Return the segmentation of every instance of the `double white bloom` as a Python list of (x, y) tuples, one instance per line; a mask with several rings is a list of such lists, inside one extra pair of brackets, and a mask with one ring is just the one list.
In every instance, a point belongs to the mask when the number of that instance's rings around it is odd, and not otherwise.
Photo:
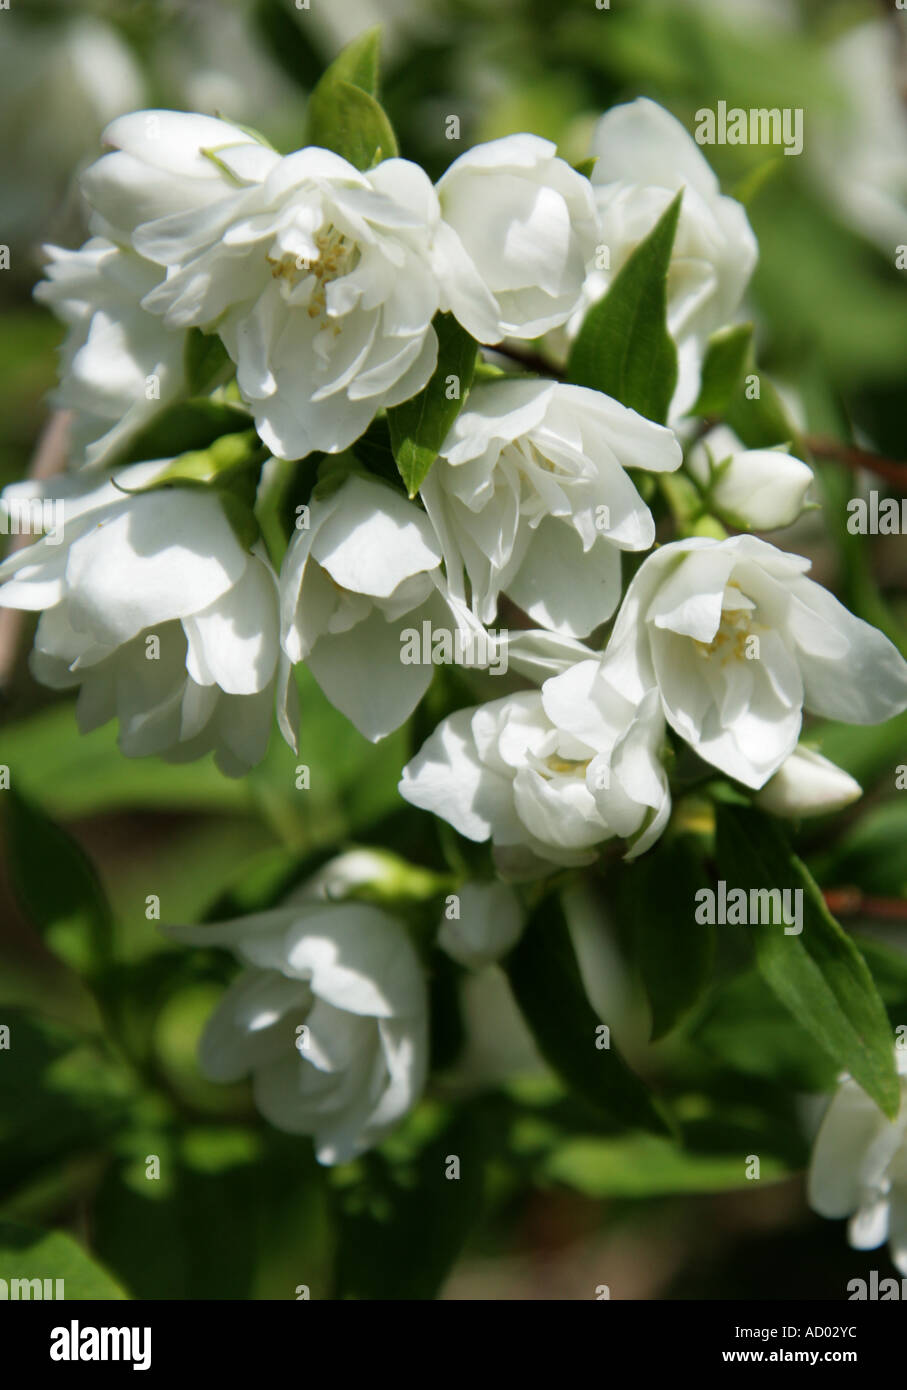
[(822, 1216), (833, 1218), (851, 1217), (848, 1233), (851, 1246), (860, 1250), (875, 1249), (888, 1240), (891, 1258), (902, 1274), (907, 1275), (907, 1050), (896, 1048), (896, 1060), (901, 1082), (901, 1105), (897, 1117), (891, 1122), (853, 1079), (845, 1075), (826, 1113), (816, 1139), (811, 1162), (808, 1191), (810, 1206)]
[[(80, 476), (55, 481), (53, 491), (63, 501), (64, 535), (46, 536), (10, 555), (0, 566), (0, 606), (42, 611), (30, 663), (37, 679), (54, 688), (80, 687), (76, 714), (83, 733), (117, 717), (121, 750), (130, 757), (157, 754), (171, 761), (188, 761), (214, 750), (217, 763), (227, 775), (240, 776), (264, 756), (270, 735), (278, 684), (285, 693), (288, 667), (280, 658), (276, 577), (261, 547), (250, 552), (239, 542), (214, 491), (169, 488), (125, 496), (122, 489), (146, 488), (170, 463), (165, 459), (123, 470), (114, 483), (91, 487)], [(5, 500), (42, 495), (47, 489), (26, 483), (5, 490)]]
[(367, 737), (375, 741), (395, 729), (407, 719), (427, 689), (433, 673), (432, 664), (404, 664), (401, 659), (403, 629), (429, 622), (435, 628), (449, 628), (454, 616), (444, 596), (440, 547), (424, 512), (381, 481), (353, 475), (328, 497), (311, 504), (308, 527), (295, 534), (285, 558), (280, 577), (282, 644), (292, 663), (305, 661), (331, 702)]
[(348, 878), (342, 855), (315, 881), (274, 910), (210, 926), (170, 928), (168, 933), (191, 945), (227, 947), (246, 968), (227, 991), (207, 1025), (200, 1044), (200, 1067), (211, 1080), (232, 1083), (251, 1075), (256, 1106), (273, 1125), (291, 1133), (313, 1135), (317, 1160), (326, 1165), (349, 1160), (381, 1140), (415, 1103), (424, 1085), (428, 1055), (427, 994), (422, 968), (401, 923), (381, 909), (357, 901), (325, 902), (326, 877), (336, 890), (338, 882)]
[(208, 118), (172, 112), (147, 112), (116, 120), (104, 135), (112, 149), (82, 179), (98, 231), (158, 265), (164, 278), (144, 295), (142, 306), (175, 330), (195, 326), (219, 333), (237, 369), (238, 384), (263, 440), (277, 457), (298, 458), (314, 450), (341, 452), (363, 433), (377, 412), (410, 398), (427, 383), (437, 360), (437, 339), (430, 322), (437, 311), (450, 309), (480, 342), (495, 342), (506, 334), (529, 338), (566, 319), (576, 308), (595, 243), (595, 217), (589, 183), (557, 157), (551, 143), (524, 134), (478, 147), (456, 161), (435, 190), (421, 167), (401, 159), (389, 159), (364, 174), (333, 153), (313, 146), (282, 157), (237, 128)]
[(624, 468), (670, 471), (681, 465), (681, 450), (673, 434), (599, 392), (550, 382), (529, 380), (486, 383), (473, 388), (420, 492), (442, 543), (451, 593), (465, 600), (464, 570), (472, 586), (472, 606), (481, 622), (491, 623), (502, 591), (540, 625), (568, 636), (585, 636), (613, 613), (621, 594), (620, 550), (649, 550), (655, 539), (654, 521)]
[(796, 748), (804, 708), (826, 717), (856, 724), (881, 722), (907, 707), (907, 664), (884, 635), (846, 610), (832, 595), (805, 576), (811, 562), (748, 535), (719, 542), (697, 537), (668, 544), (647, 558), (630, 584), (603, 659), (602, 676), (634, 704), (656, 688), (668, 723), (707, 761), (751, 788), (760, 788)]
[(408, 801), (447, 820), (463, 835), (478, 842), (492, 838), (498, 867), (507, 875), (517, 877), (544, 871), (545, 863), (582, 866), (595, 860), (600, 844), (615, 837), (633, 841), (628, 858), (641, 853), (659, 837), (670, 814), (670, 792), (660, 757), (665, 725), (654, 690), (634, 706), (603, 680), (597, 660), (587, 660), (546, 681), (540, 691), (516, 695), (456, 713), (443, 721), (404, 770), (399, 790)]
[(71, 442), (72, 458), (89, 466), (102, 466), (162, 406), (180, 397), (185, 387), (185, 333), (171, 330), (141, 307), (141, 300), (161, 281), (161, 270), (132, 251), (95, 236), (77, 252), (46, 246), (49, 263), (46, 280), (38, 285), (34, 294), (70, 328), (62, 349), (61, 380), (53, 398), (56, 405), (75, 411)]

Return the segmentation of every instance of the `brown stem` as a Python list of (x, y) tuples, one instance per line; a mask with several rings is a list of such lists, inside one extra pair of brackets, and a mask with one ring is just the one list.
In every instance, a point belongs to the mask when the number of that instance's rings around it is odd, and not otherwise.
[(858, 888), (852, 887), (824, 890), (823, 896), (830, 911), (836, 916), (855, 916), (868, 917), (883, 921), (907, 922), (907, 899), (891, 898), (865, 895)]
[(516, 348), (509, 344), (502, 343), (489, 346), (488, 350), (509, 359), (523, 367), (527, 370), (563, 381), (565, 375), (564, 371), (553, 364), (540, 354), (530, 351)]
[(874, 473), (890, 482), (907, 494), (907, 462), (897, 461), (857, 447), (843, 444), (829, 437), (823, 436), (805, 436), (804, 442), (810, 452), (817, 456), (839, 462), (854, 470), (864, 469)]

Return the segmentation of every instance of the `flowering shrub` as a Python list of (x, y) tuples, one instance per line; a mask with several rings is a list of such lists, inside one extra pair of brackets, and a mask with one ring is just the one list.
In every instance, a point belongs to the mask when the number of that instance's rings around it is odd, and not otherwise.
[[(184, 1058), (183, 1084), (248, 1123), (248, 1096), (269, 1125), (294, 1136), (301, 1162), (339, 1168), (338, 1193), (382, 1153), (428, 1154), (434, 1187), (493, 1156), (462, 1152), (456, 1118), (490, 1083), (465, 1057), (459, 993), (487, 971), (594, 1149), (641, 1135), (692, 1190), (708, 1190), (718, 1159), (695, 1144), (695, 1050), (758, 1076), (769, 1065), (747, 1054), (747, 1010), (759, 1011), (809, 1064), (813, 1085), (772, 1072), (780, 1094), (839, 1088), (818, 1137), (809, 1200), (825, 1216), (853, 1215), (851, 1238), (860, 1249), (890, 1240), (894, 1263), (906, 1275), (903, 1030), (885, 1008), (906, 974), (844, 931), (792, 844), (788, 826), (853, 805), (860, 782), (824, 752), (823, 724), (880, 725), (907, 711), (907, 667), (896, 635), (853, 614), (810, 571), (797, 547), (823, 512), (810, 446), (760, 367), (743, 307), (758, 251), (744, 204), (726, 192), (685, 126), (647, 98), (615, 106), (595, 124), (587, 161), (575, 168), (531, 131), (473, 145), (436, 182), (402, 156), (377, 91), (377, 37), (370, 32), (343, 51), (312, 92), (304, 146), (282, 154), (251, 130), (211, 116), (153, 109), (115, 118), (81, 179), (91, 237), (80, 250), (49, 247), (38, 297), (66, 325), (55, 402), (72, 416), (65, 473), (5, 489), (5, 519), (55, 514), (59, 524), (0, 563), (0, 606), (39, 614), (30, 662), (35, 682), (78, 692), (77, 722), (84, 733), (116, 720), (121, 755), (195, 764), (211, 752), (224, 778), (253, 780), (281, 739), (293, 750), (292, 793), (305, 799), (324, 766), (343, 761), (337, 731), (346, 720), (373, 745), (361, 762), (362, 789), (390, 757), (399, 789), (358, 850), (324, 810), (314, 859), (290, 829), (279, 873), (225, 891), (206, 924), (182, 925), (151, 891), (146, 901), (166, 936), (156, 1008), (188, 977), (205, 993), (199, 1073), (227, 1088), (219, 1101)], [(75, 955), (135, 1077), (149, 1066), (128, 969), (90, 876), (70, 846), (75, 915), (91, 927)], [(658, 1051), (616, 1021), (594, 953), (613, 914), (641, 985)], [(762, 1152), (767, 1176), (796, 1166), (803, 1134), (779, 1157), (757, 1099), (743, 1140), (726, 1139), (715, 1187), (745, 1182)], [(52, 834), (12, 781), (14, 844)], [(745, 924), (757, 967), (727, 964), (723, 931)], [(157, 1111), (147, 1119), (149, 1153), (176, 1142)], [(62, 912), (39, 893), (29, 910), (56, 927)], [(116, 1264), (110, 1216), (100, 1222), (100, 1248)], [(551, 1176), (570, 1172), (569, 1148), (550, 1153)], [(720, 912), (696, 912), (718, 883)]]

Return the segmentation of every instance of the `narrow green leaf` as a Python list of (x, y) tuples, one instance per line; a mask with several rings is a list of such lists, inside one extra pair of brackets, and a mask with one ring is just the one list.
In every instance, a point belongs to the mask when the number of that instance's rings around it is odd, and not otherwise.
[(326, 71), (322, 80), (346, 82), (358, 87), (373, 97), (378, 97), (381, 33), (381, 26), (376, 26), (359, 35), (345, 47)]
[[(694, 1193), (712, 1193), (748, 1186), (742, 1149), (735, 1153), (694, 1153), (666, 1139), (652, 1135), (635, 1135), (612, 1138), (576, 1137), (555, 1148), (544, 1163), (545, 1176), (595, 1199), (612, 1197), (635, 1198)], [(762, 1180), (783, 1177), (789, 1168), (776, 1157), (762, 1153), (760, 1176)]]
[[(460, 411), (474, 376), (477, 345), (450, 314), (435, 316), (434, 326), (438, 339), (438, 356), (436, 368), (426, 387), (416, 396), (387, 412), (392, 446), (400, 475), (411, 497), (415, 495), (427, 476), (447, 433)], [(457, 393), (452, 399), (448, 393), (452, 391)]]
[(549, 897), (535, 910), (517, 946), (505, 961), (513, 993), (543, 1057), (571, 1092), (608, 1118), (630, 1126), (661, 1133), (670, 1131), (651, 1092), (626, 1064), (609, 1035), (610, 1046), (602, 1046), (602, 1023), (589, 1003), (582, 983), (559, 898)]
[(677, 380), (677, 351), (667, 328), (667, 276), (681, 204), (682, 190), (667, 208), (650, 234), (640, 243), (617, 274), (606, 296), (589, 310), (574, 343), (567, 366), (567, 379), (573, 383), (599, 390), (657, 422), (665, 422)]
[(75, 969), (88, 972), (104, 963), (109, 956), (112, 928), (110, 909), (95, 870), (79, 845), (37, 806), (11, 787), (4, 795), (5, 823), (10, 853), (10, 871), (13, 890), (23, 910), (45, 938), (49, 946)]
[(693, 913), (695, 891), (702, 884), (702, 873), (695, 845), (688, 836), (662, 840), (654, 849), (621, 871), (619, 894), (624, 905), (623, 917), (629, 922), (628, 939), (632, 942), (651, 1009), (653, 1041), (665, 1035), (698, 1002), (709, 980), (714, 952), (715, 930), (695, 923)]
[(371, 29), (347, 46), (324, 74), (312, 92), (308, 104), (305, 143), (331, 150), (345, 158), (358, 169), (365, 170), (399, 152), (390, 121), (377, 99), (379, 62), (380, 30)]
[(722, 329), (710, 337), (702, 369), (700, 391), (696, 402), (689, 413), (693, 415), (708, 416), (721, 416), (736, 395), (749, 358), (752, 336), (752, 324), (741, 324)]
[(791, 444), (790, 452), (803, 459), (807, 458), (804, 448), (798, 440), (798, 432), (774, 386), (767, 376), (752, 369), (752, 364), (748, 364), (756, 380), (743, 392), (728, 401), (723, 413), (725, 421), (747, 447), (751, 449), (767, 448), (779, 444)]
[(730, 888), (791, 890), (802, 893), (802, 933), (786, 934), (781, 922), (742, 928), (753, 935), (758, 968), (780, 1000), (841, 1068), (845, 1068), (890, 1118), (898, 1112), (900, 1097), (892, 1033), (883, 1004), (863, 957), (829, 912), (820, 891), (803, 863), (792, 853), (778, 824), (754, 809), (722, 803), (717, 811), (716, 854), (719, 872)]
[[(111, 1301), (125, 1299), (126, 1295), (105, 1270), (92, 1259), (70, 1235), (59, 1231), (45, 1231), (3, 1221), (0, 1225), (0, 1267), (7, 1282), (12, 1279), (42, 1281), (47, 1280), (62, 1281), (61, 1296), (67, 1300)], [(34, 1286), (18, 1294), (19, 1298), (43, 1297), (43, 1281), (40, 1287)]]

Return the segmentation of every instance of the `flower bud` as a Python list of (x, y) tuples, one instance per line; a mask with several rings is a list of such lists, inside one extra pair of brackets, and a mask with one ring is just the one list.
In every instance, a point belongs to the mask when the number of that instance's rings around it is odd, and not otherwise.
[(813, 474), (808, 466), (779, 447), (747, 451), (730, 429), (721, 426), (714, 429), (690, 451), (686, 461), (688, 470), (707, 491), (710, 500), (723, 517), (742, 530), (771, 530), (791, 525), (803, 511)]
[(829, 760), (808, 747), (799, 746), (784, 762), (755, 798), (756, 804), (765, 810), (782, 817), (801, 817), (832, 813), (852, 803), (862, 794), (862, 788), (852, 777)]

